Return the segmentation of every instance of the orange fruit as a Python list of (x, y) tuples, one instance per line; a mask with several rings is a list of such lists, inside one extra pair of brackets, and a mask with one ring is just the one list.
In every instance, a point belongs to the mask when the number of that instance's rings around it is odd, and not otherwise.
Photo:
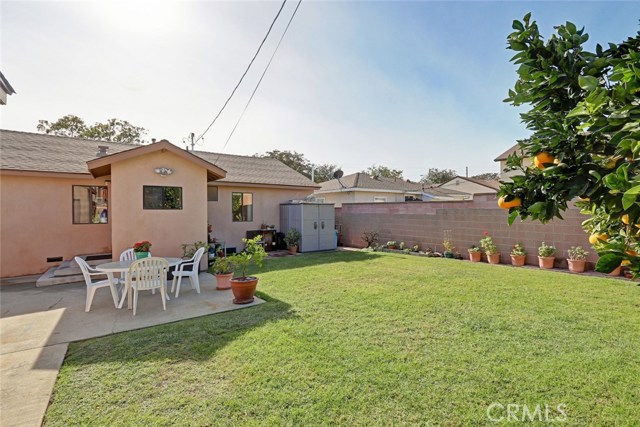
[(599, 243), (606, 242), (608, 241), (609, 236), (605, 233), (593, 233), (589, 238), (589, 242), (591, 245), (595, 245)]
[(554, 163), (555, 159), (555, 157), (550, 154), (546, 152), (541, 152), (534, 157), (534, 162), (535, 166), (539, 169), (545, 169), (545, 164)]
[(621, 220), (625, 225), (629, 225), (629, 218), (628, 214), (624, 214), (623, 216), (622, 214)]
[(520, 207), (521, 205), (521, 200), (519, 197), (515, 197), (515, 198), (509, 201), (505, 201), (505, 196), (503, 196), (499, 198), (498, 202), (498, 206), (503, 209), (509, 209), (515, 207)]

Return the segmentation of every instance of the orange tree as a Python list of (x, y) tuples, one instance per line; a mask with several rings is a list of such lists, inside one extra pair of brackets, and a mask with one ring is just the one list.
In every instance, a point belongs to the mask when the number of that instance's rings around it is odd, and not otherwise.
[[(555, 217), (561, 218), (569, 202), (574, 201), (590, 217), (583, 225), (600, 256), (597, 271), (610, 272), (621, 264), (628, 265), (635, 274), (640, 273), (640, 259), (637, 255), (640, 231), (640, 33), (619, 44), (609, 43), (607, 50), (598, 44), (593, 53), (582, 47), (589, 35), (570, 22), (556, 27), (556, 33), (545, 41), (539, 32), (536, 22), (527, 14), (522, 21), (513, 21), (514, 32), (508, 36), (508, 49), (515, 51), (512, 62), (517, 65), (518, 78), (506, 101), (515, 106), (528, 105), (531, 109), (521, 114), (522, 121), (531, 132), (531, 136), (518, 142), (519, 150), (508, 158), (506, 170), (519, 170), (520, 174), (512, 177), (512, 182), (502, 182), (500, 193), (503, 206), (509, 209), (509, 225), (517, 218), (538, 220), (544, 223)], [(533, 165), (523, 167), (523, 160), (532, 157)], [(515, 199), (519, 199), (517, 203), (508, 204)]]

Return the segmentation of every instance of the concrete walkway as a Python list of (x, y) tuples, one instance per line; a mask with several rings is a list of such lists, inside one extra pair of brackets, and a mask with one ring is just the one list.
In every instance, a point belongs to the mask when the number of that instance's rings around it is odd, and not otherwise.
[(207, 273), (200, 273), (201, 294), (197, 294), (190, 287), (187, 281), (183, 283), (179, 298), (167, 301), (167, 310), (163, 311), (159, 293), (144, 292), (139, 297), (137, 314), (134, 318), (131, 310), (115, 308), (108, 288), (98, 289), (89, 313), (84, 312), (86, 288), (84, 283), (61, 285), (36, 289), (35, 282), (0, 286), (0, 426), (40, 426), (49, 402), (55, 381), (70, 342), (112, 334), (256, 305), (265, 302), (257, 298), (254, 303), (246, 305), (233, 305), (231, 291), (215, 291), (215, 277)]

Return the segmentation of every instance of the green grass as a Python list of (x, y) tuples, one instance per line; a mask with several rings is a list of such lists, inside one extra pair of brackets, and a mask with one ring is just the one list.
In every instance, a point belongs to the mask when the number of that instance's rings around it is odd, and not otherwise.
[[(566, 404), (567, 421), (555, 425), (636, 425), (640, 419), (640, 287), (632, 282), (440, 259), (357, 252), (337, 252), (268, 260), (260, 274), (260, 296), (269, 302), (260, 306), (72, 344), (59, 376), (44, 425), (124, 425), (257, 426), (490, 425), (486, 411), (491, 403), (526, 405), (532, 412), (536, 405), (549, 405), (551, 419), (559, 415), (556, 406)], [(507, 416), (498, 408), (493, 415)]]

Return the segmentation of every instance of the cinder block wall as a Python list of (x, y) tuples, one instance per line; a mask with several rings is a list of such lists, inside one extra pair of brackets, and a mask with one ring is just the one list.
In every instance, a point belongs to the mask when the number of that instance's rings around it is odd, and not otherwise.
[(473, 201), (438, 202), (374, 203), (343, 204), (341, 208), (336, 208), (336, 222), (341, 224), (342, 241), (345, 246), (356, 247), (365, 247), (366, 243), (361, 239), (364, 231), (376, 231), (380, 234), (379, 243), (383, 244), (391, 240), (399, 242), (404, 241), (408, 248), (418, 243), (422, 248), (430, 247), (439, 252), (443, 251), (444, 230), (451, 230), (451, 236), (457, 250), (468, 260), (467, 249), (474, 244), (478, 246), (484, 232), (489, 232), (501, 254), (501, 262), (509, 265), (511, 247), (518, 242), (522, 243), (527, 251), (527, 264), (537, 264), (537, 250), (542, 241), (555, 246), (558, 250), (555, 267), (566, 267), (567, 250), (572, 246), (581, 246), (589, 252), (589, 261), (596, 262), (598, 257), (588, 241), (588, 236), (583, 230), (580, 223), (589, 217), (581, 214), (577, 208), (573, 207), (563, 213), (564, 220), (556, 219), (547, 224), (543, 224), (529, 220), (522, 222), (518, 219), (511, 227), (507, 224), (507, 211), (498, 208), (495, 195), (475, 195)]

